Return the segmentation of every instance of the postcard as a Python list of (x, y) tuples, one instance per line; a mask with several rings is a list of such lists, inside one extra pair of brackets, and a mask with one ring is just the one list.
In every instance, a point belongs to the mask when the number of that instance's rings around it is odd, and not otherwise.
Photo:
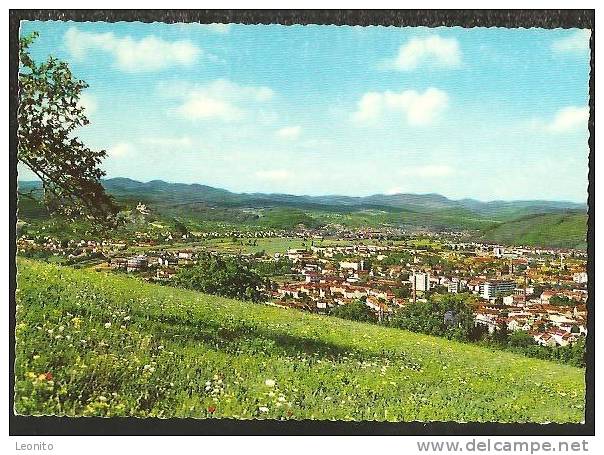
[(34, 19), (20, 21), (18, 50), (16, 286), (14, 387), (14, 413), (19, 416), (108, 417), (258, 421), (412, 422), (574, 424), (585, 423), (588, 322), (588, 202), (591, 28), (561, 28), (292, 24), (48, 20)]

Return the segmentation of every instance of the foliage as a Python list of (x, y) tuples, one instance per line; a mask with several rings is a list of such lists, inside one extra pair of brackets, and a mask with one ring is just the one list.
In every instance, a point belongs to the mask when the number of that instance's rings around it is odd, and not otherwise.
[(486, 347), (494, 347), (499, 350), (503, 349), (512, 352), (535, 358), (567, 364), (577, 367), (584, 368), (586, 364), (585, 337), (581, 337), (576, 341), (565, 346), (545, 346), (536, 344), (532, 338), (524, 332), (520, 331), (514, 331), (509, 335), (507, 344), (502, 344), (487, 340), (480, 344)]
[[(44, 202), (49, 209), (73, 217), (83, 213), (104, 221), (118, 210), (111, 198), (106, 194), (100, 180), (104, 173), (98, 166), (106, 155), (105, 151), (93, 151), (74, 135), (76, 129), (89, 123), (84, 113), (84, 108), (79, 101), (82, 92), (87, 86), (86, 82), (74, 78), (68, 64), (51, 56), (44, 63), (38, 64), (30, 57), (29, 48), (37, 36), (36, 32), (20, 39), (19, 103), (18, 116), (18, 161), (27, 166), (42, 182)], [(36, 198), (35, 192), (21, 193), (22, 197)]]
[(525, 332), (521, 330), (516, 330), (509, 335), (508, 340), (509, 345), (513, 347), (525, 347), (529, 346), (536, 345), (536, 342), (532, 336)]
[(550, 305), (560, 306), (575, 306), (579, 304), (578, 302), (568, 297), (561, 295), (554, 295), (556, 296), (552, 296), (549, 300)]
[(174, 285), (207, 293), (222, 296), (257, 302), (266, 300), (266, 296), (261, 289), (267, 284), (257, 273), (250, 269), (242, 262), (232, 258), (224, 258), (207, 255), (200, 259), (198, 264), (191, 267), (180, 268), (173, 281)]
[(494, 343), (501, 345), (506, 345), (509, 341), (510, 331), (507, 326), (507, 322), (500, 322), (497, 326), (493, 332), (491, 338)]
[(402, 284), (404, 285), (398, 287), (392, 288), (392, 291), (397, 298), (400, 299), (407, 299), (411, 297), (412, 293), (412, 289), (411, 284)]
[(364, 303), (360, 301), (356, 301), (345, 305), (339, 305), (332, 309), (330, 313), (332, 315), (344, 319), (363, 322), (375, 322), (377, 319), (373, 311)]
[(389, 254), (381, 261), (381, 265), (386, 266), (394, 266), (398, 265), (405, 264), (412, 261), (412, 257), (410, 253), (405, 251), (400, 252), (394, 252)]
[[(474, 332), (474, 316), (470, 303), (476, 298), (469, 294), (434, 294), (425, 302), (420, 301), (404, 306), (390, 320), (391, 326), (407, 330), (445, 337), (458, 340), (472, 340)], [(454, 324), (447, 323), (444, 316), (448, 313), (454, 317)]]
[(264, 277), (270, 277), (288, 275), (292, 273), (293, 262), (287, 258), (280, 258), (276, 260), (266, 261), (256, 261), (253, 265), (253, 269), (260, 275)]

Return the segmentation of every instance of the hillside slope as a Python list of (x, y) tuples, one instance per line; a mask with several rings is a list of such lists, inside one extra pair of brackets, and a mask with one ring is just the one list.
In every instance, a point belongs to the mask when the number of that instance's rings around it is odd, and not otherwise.
[(132, 278), (66, 268), (19, 259), (16, 364), (16, 412), (23, 414), (112, 415), (179, 417), (209, 417), (415, 421), (581, 422), (583, 418), (584, 370), (398, 330), (215, 297), (184, 290), (142, 283)]
[(485, 231), (484, 236), (486, 240), (505, 244), (526, 245), (543, 245), (564, 248), (586, 248), (587, 214), (571, 212), (558, 214), (540, 214), (522, 217), (503, 223)]

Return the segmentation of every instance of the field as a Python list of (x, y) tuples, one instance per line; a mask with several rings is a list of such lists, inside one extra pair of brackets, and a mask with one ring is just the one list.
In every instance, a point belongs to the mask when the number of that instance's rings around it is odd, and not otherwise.
[(414, 421), (582, 422), (584, 413), (584, 373), (581, 369), (393, 329), (215, 297), (184, 290), (142, 283), (136, 279), (24, 260), (18, 260), (16, 375), (15, 408), (18, 414), (32, 414), (159, 417), (311, 419)]

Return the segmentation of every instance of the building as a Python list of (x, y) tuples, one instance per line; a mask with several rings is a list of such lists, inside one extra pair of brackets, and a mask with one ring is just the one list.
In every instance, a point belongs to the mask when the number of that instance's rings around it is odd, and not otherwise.
[(426, 292), (430, 290), (430, 273), (414, 273), (411, 278), (412, 287), (417, 291)]
[(365, 261), (361, 260), (357, 262), (342, 261), (339, 264), (340, 269), (347, 270), (353, 270), (356, 272), (363, 270), (364, 270), (364, 262)]
[(127, 272), (140, 271), (138, 270), (146, 269), (148, 264), (147, 256), (143, 255), (139, 255), (128, 259), (127, 264)]
[(582, 284), (587, 283), (588, 279), (587, 273), (585, 272), (581, 272), (573, 274), (573, 280), (574, 282)]
[(461, 282), (459, 278), (455, 277), (448, 282), (448, 292), (451, 293), (457, 293), (461, 292), (464, 288), (464, 283)]
[(479, 294), (483, 299), (488, 300), (495, 298), (500, 295), (509, 293), (513, 293), (516, 286), (515, 281), (501, 280), (490, 280), (486, 281), (480, 285)]

